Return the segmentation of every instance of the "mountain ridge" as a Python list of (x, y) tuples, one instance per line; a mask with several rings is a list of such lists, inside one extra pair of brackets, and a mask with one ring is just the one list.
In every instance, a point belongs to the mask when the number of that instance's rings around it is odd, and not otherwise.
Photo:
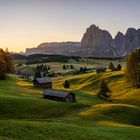
[(125, 34), (119, 31), (113, 39), (112, 35), (106, 30), (103, 30), (101, 29), (97, 26), (93, 24), (87, 28), (81, 40), (81, 42), (74, 42), (70, 41), (64, 42), (58, 42), (42, 43), (36, 48), (27, 48), (25, 53), (26, 55), (37, 54), (55, 54), (71, 56), (91, 57), (124, 57), (128, 55), (128, 53), (138, 48), (140, 48), (140, 29), (130, 28), (128, 28)]

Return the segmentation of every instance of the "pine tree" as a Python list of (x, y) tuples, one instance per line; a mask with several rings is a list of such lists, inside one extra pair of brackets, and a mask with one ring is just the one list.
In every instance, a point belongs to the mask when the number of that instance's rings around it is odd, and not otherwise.
[(139, 88), (140, 86), (140, 49), (137, 49), (129, 55), (128, 58), (126, 68), (127, 66), (126, 71), (126, 78), (128, 82), (130, 82), (133, 87)]
[(0, 79), (5, 79), (5, 75), (9, 73), (13, 73), (14, 72), (14, 68), (12, 55), (8, 52), (8, 48), (4, 53), (3, 49), (0, 49)]
[(110, 96), (110, 90), (107, 84), (104, 79), (102, 79), (100, 80), (99, 89), (98, 96), (103, 99), (109, 98)]
[(43, 77), (46, 77), (47, 75), (45, 71), (43, 73)]
[(63, 69), (66, 69), (66, 65), (63, 65)]
[(51, 68), (49, 65), (47, 69), (50, 70)]
[(5, 79), (6, 69), (6, 62), (0, 58), (0, 79), (3, 80)]
[(40, 65), (37, 65), (36, 70), (35, 68), (34, 80), (36, 78), (40, 78), (41, 76), (41, 69)]
[(119, 71), (123, 68), (122, 67), (119, 63), (117, 66), (117, 70)]
[(70, 88), (70, 84), (68, 80), (67, 79), (64, 83), (64, 88)]
[(115, 69), (115, 67), (113, 63), (113, 62), (110, 62), (109, 67), (108, 68), (112, 71), (116, 70)]
[(80, 70), (80, 72), (83, 73), (84, 69), (81, 65)]
[(70, 69), (74, 69), (74, 66), (72, 65), (70, 65)]
[(44, 73), (48, 74), (48, 69), (46, 65), (44, 65), (43, 72), (46, 72)]
[(7, 73), (13, 73), (14, 72), (14, 68), (13, 59), (12, 55), (9, 53), (8, 48), (6, 48), (5, 53), (5, 58), (4, 59), (6, 63), (6, 69)]
[(83, 73), (84, 71), (84, 74), (87, 70), (87, 67), (84, 67)]

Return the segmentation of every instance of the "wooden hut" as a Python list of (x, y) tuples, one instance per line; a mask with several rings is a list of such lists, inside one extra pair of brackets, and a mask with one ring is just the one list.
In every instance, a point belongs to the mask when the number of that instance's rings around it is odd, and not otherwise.
[(44, 99), (48, 99), (57, 101), (68, 102), (75, 102), (76, 101), (75, 94), (71, 92), (67, 91), (58, 90), (46, 89), (43, 94), (44, 98)]
[(106, 67), (96, 67), (96, 72), (99, 73), (106, 72)]
[(52, 88), (52, 80), (50, 78), (44, 77), (46, 78), (35, 78), (33, 82), (34, 84), (35, 85), (39, 87), (50, 88)]

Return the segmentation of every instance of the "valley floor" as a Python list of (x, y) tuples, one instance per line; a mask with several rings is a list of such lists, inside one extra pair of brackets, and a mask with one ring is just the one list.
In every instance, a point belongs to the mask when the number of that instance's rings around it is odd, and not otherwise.
[(70, 90), (76, 93), (77, 97), (77, 103), (66, 103), (47, 100), (44, 100), (42, 94), (43, 89), (36, 88), (29, 82), (23, 79), (16, 78), (15, 76), (9, 76), (6, 81), (0, 81), (0, 140), (64, 140), (77, 140), (75, 139), (84, 140), (86, 139), (91, 140), (140, 140), (140, 118), (139, 120), (140, 113), (140, 89), (134, 89), (129, 86), (126, 82), (124, 78), (124, 71), (118, 72), (106, 72), (103, 76), (108, 83), (110, 88), (112, 92), (112, 102), (107, 102), (100, 99), (96, 96), (99, 80), (101, 75), (97, 75), (93, 73), (71, 76), (64, 78), (59, 79), (55, 79), (53, 83), (55, 89), (63, 89), (63, 83), (65, 80), (69, 80), (71, 84)]

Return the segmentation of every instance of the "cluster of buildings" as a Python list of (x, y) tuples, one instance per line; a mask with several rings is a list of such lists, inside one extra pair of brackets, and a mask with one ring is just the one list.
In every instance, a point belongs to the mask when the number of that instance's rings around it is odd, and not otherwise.
[(68, 102), (74, 102), (76, 101), (76, 97), (75, 93), (69, 91), (57, 90), (52, 89), (52, 80), (50, 78), (44, 77), (46, 78), (35, 78), (33, 82), (35, 86), (40, 87), (46, 88), (45, 89), (43, 93), (43, 95), (44, 99), (48, 99), (57, 101)]
[[(45, 88), (44, 93), (43, 91), (43, 95), (44, 99), (48, 99), (57, 101), (68, 102), (74, 102), (76, 101), (76, 97), (75, 93), (69, 91), (57, 90), (52, 89), (53, 86), (51, 78), (45, 77), (43, 78), (35, 78), (33, 81), (33, 83), (35, 86)], [(97, 68), (92, 68), (97, 72), (95, 73), (99, 73), (106, 72), (106, 68), (104, 67), (95, 67)], [(27, 78), (30, 76), (25, 73), (21, 73), (17, 76), (21, 78), (25, 78), (29, 79)]]

